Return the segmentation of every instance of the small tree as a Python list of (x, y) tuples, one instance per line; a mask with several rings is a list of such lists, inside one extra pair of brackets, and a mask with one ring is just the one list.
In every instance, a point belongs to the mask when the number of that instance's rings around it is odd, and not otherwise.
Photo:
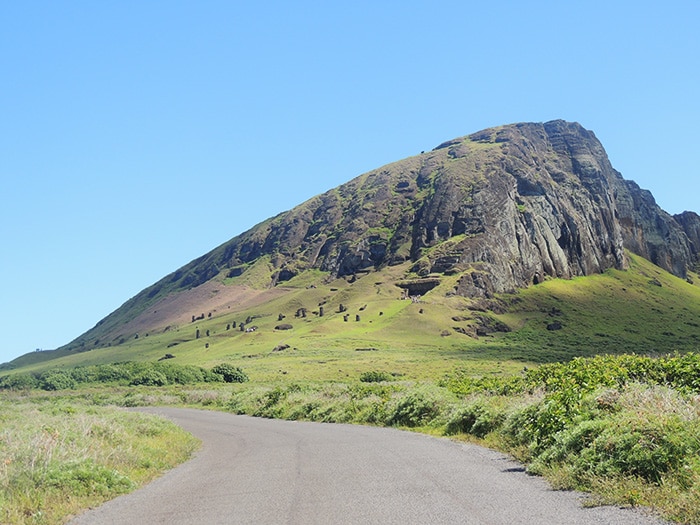
[(388, 372), (374, 370), (365, 372), (360, 375), (360, 381), (368, 383), (389, 381), (393, 378)]

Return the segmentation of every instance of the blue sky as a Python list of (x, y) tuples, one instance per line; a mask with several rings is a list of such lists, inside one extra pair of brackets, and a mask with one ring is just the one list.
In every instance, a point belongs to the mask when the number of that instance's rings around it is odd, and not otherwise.
[(37, 348), (48, 349), (68, 343), (145, 287), (257, 223), (376, 167), (432, 148), (446, 140), (492, 126), (523, 121), (572, 120), (597, 133), (617, 170), (654, 194), (659, 204), (670, 213), (699, 209), (700, 181), (697, 159), (700, 115), (700, 3), (694, 1), (482, 2), (451, 1), (320, 2), (155, 1), (25, 1), (0, 3), (0, 196), (0, 274), (3, 278), (0, 306), (0, 363)]

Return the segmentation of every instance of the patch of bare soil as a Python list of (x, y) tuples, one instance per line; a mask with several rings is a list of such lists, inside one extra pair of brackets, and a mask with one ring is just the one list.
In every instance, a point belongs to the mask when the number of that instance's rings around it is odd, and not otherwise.
[(204, 315), (206, 319), (210, 313), (214, 316), (227, 312), (255, 306), (279, 296), (285, 293), (285, 289), (279, 288), (260, 290), (243, 286), (227, 285), (218, 282), (210, 281), (195, 288), (171, 294), (156, 303), (150, 308), (131, 321), (122, 326), (117, 330), (122, 334), (140, 334), (163, 330), (167, 327), (173, 328), (192, 322), (192, 316), (198, 317)]

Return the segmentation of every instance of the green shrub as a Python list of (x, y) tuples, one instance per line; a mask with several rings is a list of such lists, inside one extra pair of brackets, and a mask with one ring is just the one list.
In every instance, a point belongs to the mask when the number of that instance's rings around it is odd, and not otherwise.
[(579, 471), (591, 468), (596, 475), (603, 476), (619, 475), (624, 476), (637, 476), (649, 482), (659, 484), (667, 473), (673, 472), (682, 476), (686, 471), (685, 466), (688, 461), (700, 453), (699, 426), (682, 420), (677, 416), (661, 414), (655, 417), (638, 418), (636, 414), (625, 413), (621, 416), (608, 421), (608, 425), (582, 451), (573, 463)]
[[(223, 380), (223, 376), (197, 366), (155, 362), (122, 362), (99, 365), (82, 366), (70, 369), (49, 371), (37, 376), (30, 374), (20, 374), (8, 375), (0, 378), (0, 389), (15, 390), (21, 389), (40, 388), (47, 390), (60, 390), (74, 388), (80, 384), (95, 384), (114, 383), (128, 385), (153, 385), (178, 384), (182, 385), (205, 382), (217, 382)], [(242, 382), (240, 373), (231, 372), (227, 377), (239, 377), (232, 382)]]
[(161, 372), (157, 370), (152, 369), (150, 370), (146, 370), (137, 375), (131, 380), (130, 385), (133, 386), (143, 385), (144, 386), (163, 386), (168, 384), (168, 380), (166, 376)]
[(466, 433), (482, 438), (502, 425), (505, 419), (504, 413), (497, 412), (482, 402), (476, 401), (457, 409), (451, 416), (447, 423), (445, 432), (448, 436), (460, 433)]
[(442, 380), (439, 384), (456, 394), (465, 396), (477, 392), (506, 395), (544, 389), (548, 392), (573, 389), (580, 393), (590, 392), (601, 387), (617, 388), (636, 382), (641, 382), (658, 385), (667, 385), (686, 392), (700, 392), (700, 354), (691, 352), (683, 355), (674, 355), (657, 358), (633, 355), (603, 355), (590, 358), (577, 357), (566, 363), (551, 363), (542, 365), (537, 368), (526, 370), (522, 376), (473, 378), (464, 370), (457, 371)]
[(50, 371), (40, 376), (40, 386), (42, 389), (52, 391), (57, 390), (72, 389), (76, 387), (76, 382), (69, 371)]
[[(567, 461), (578, 461), (581, 456), (581, 453), (593, 444), (600, 434), (604, 432), (609, 425), (609, 421), (598, 419), (591, 420), (587, 419), (580, 422), (557, 435), (551, 447), (545, 451), (535, 460), (531, 470), (534, 472), (540, 472), (544, 466), (560, 463)], [(586, 468), (592, 468), (594, 464), (587, 464)]]
[(170, 383), (183, 385), (204, 382), (205, 378), (204, 370), (198, 367), (192, 366), (186, 366), (169, 364), (155, 363), (153, 365), (155, 369), (164, 374), (168, 381)]
[(690, 392), (700, 392), (700, 354), (694, 353), (655, 358), (632, 355), (611, 356), (607, 355), (590, 358), (576, 358), (567, 363), (555, 363), (547, 364), (527, 372), (525, 382), (529, 388), (545, 387), (549, 391), (559, 390), (564, 383), (573, 384), (580, 390), (589, 392), (603, 386), (619, 387), (636, 382), (668, 386)]
[(495, 377), (489, 376), (476, 378), (471, 376), (468, 371), (463, 370), (459, 370), (454, 373), (442, 379), (438, 384), (456, 395), (465, 396), (474, 393), (483, 393), (495, 395), (511, 395), (523, 392), (529, 387), (522, 376), (515, 376)]
[(389, 381), (393, 378), (388, 372), (376, 371), (368, 371), (361, 374), (359, 378), (361, 382), (369, 383)]
[(248, 381), (249, 379), (245, 372), (240, 368), (227, 363), (222, 363), (212, 368), (211, 372), (222, 377), (224, 382), (229, 383), (242, 383)]
[(35, 375), (27, 373), (21, 373), (19, 374), (11, 374), (0, 378), (0, 389), (11, 390), (26, 390), (40, 387), (40, 382)]
[(565, 470), (580, 487), (587, 488), (592, 479), (638, 479), (658, 486), (668, 481), (683, 486), (692, 484), (692, 459), (700, 455), (700, 422), (697, 417), (697, 402), (693, 396), (686, 396), (666, 387), (635, 383), (618, 390), (605, 389), (575, 397), (563, 390), (546, 394), (543, 398), (515, 413), (504, 426), (503, 433), (512, 445), (525, 446), (529, 452), (530, 468), (534, 473), (542, 473), (551, 468)]
[(390, 426), (397, 425), (411, 427), (416, 427), (426, 425), (433, 421), (441, 415), (445, 404), (445, 400), (440, 398), (434, 391), (423, 389), (415, 389), (391, 401), (387, 407), (387, 418), (385, 423)]

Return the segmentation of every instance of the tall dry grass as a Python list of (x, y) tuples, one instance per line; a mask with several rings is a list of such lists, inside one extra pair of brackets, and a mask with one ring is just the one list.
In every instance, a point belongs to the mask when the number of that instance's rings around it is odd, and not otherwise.
[(156, 417), (113, 407), (102, 407), (54, 397), (28, 399), (4, 394), (0, 399), (0, 524), (49, 524), (62, 523), (72, 514), (135, 488), (186, 459), (197, 446), (196, 440), (171, 423)]

